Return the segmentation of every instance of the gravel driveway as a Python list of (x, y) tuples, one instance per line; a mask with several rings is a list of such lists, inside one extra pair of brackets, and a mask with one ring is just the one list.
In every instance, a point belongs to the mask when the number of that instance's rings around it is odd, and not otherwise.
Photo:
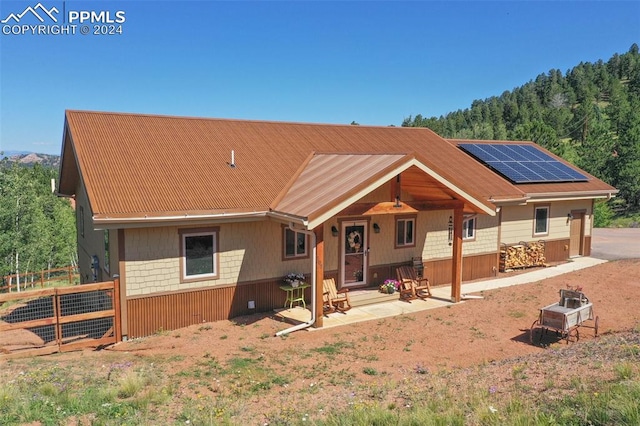
[(640, 228), (594, 228), (593, 231), (591, 257), (607, 260), (613, 260), (635, 258), (640, 258)]

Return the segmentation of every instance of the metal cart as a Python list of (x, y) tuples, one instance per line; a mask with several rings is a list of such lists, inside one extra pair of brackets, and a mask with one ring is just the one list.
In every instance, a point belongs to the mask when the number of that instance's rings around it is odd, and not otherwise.
[(533, 345), (537, 339), (538, 343), (549, 330), (555, 331), (557, 335), (568, 342), (573, 339), (576, 341), (579, 340), (579, 329), (585, 321), (594, 321), (593, 329), (596, 337), (598, 332), (599, 318), (594, 315), (593, 305), (583, 293), (579, 291), (562, 289), (560, 292), (560, 302), (540, 308), (539, 318), (532, 324), (530, 332), (530, 341)]

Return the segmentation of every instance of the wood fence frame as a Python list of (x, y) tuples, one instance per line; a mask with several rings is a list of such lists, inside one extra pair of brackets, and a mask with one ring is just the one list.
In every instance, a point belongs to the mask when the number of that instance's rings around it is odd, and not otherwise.
[[(120, 293), (119, 279), (117, 278), (113, 281), (66, 287), (57, 287), (39, 290), (28, 291), (0, 294), (0, 304), (11, 300), (30, 299), (53, 296), (53, 315), (49, 317), (9, 324), (0, 322), (0, 333), (11, 330), (26, 329), (43, 326), (54, 326), (55, 336), (55, 344), (33, 349), (19, 350), (12, 352), (0, 354), (0, 358), (41, 355), (59, 352), (71, 351), (89, 347), (98, 347), (122, 341), (121, 324)], [(61, 307), (60, 296), (74, 294), (86, 293), (100, 290), (112, 291), (112, 309), (79, 314), (61, 315)], [(113, 317), (112, 333), (106, 333), (101, 339), (89, 339), (73, 342), (66, 342), (62, 337), (62, 326), (67, 323)]]
[[(39, 283), (40, 287), (44, 287), (45, 283), (51, 281), (51, 279), (45, 279), (45, 274), (49, 274), (64, 271), (66, 270), (69, 284), (72, 285), (73, 279), (74, 277), (79, 276), (78, 272), (78, 266), (71, 266), (44, 270), (37, 272), (29, 272), (7, 275), (2, 277), (3, 281), (7, 285), (0, 286), (0, 293), (5, 291), (8, 293), (17, 288), (17, 284), (8, 284), (8, 282), (21, 277), (32, 277), (37, 274), (40, 276)], [(26, 290), (21, 290), (22, 292)]]

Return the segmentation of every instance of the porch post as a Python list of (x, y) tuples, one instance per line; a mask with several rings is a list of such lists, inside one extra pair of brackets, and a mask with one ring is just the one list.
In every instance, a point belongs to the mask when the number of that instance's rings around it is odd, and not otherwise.
[(316, 264), (312, 267), (315, 267), (316, 271), (316, 315), (314, 327), (319, 328), (323, 327), (323, 290), (324, 268), (324, 241), (323, 236), (324, 232), (324, 224), (322, 224), (313, 229), (316, 237)]
[(462, 237), (463, 215), (463, 208), (454, 208), (453, 225), (453, 238), (452, 269), (451, 302), (460, 302), (461, 298), (462, 265)]

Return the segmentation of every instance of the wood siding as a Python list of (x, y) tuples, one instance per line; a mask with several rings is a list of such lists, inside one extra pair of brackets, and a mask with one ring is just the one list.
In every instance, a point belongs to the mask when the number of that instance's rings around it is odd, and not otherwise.
[[(548, 262), (560, 262), (567, 261), (569, 258), (570, 239), (562, 239), (558, 240), (546, 241), (545, 255)], [(584, 236), (581, 256), (591, 256), (591, 245), (592, 237), (589, 235)]]
[[(200, 289), (180, 292), (171, 292), (153, 295), (132, 297), (127, 299), (128, 321), (128, 334), (129, 338), (148, 336), (161, 330), (172, 330), (200, 323), (230, 319), (238, 316), (261, 312), (267, 312), (283, 306), (285, 293), (278, 287), (284, 284), (279, 280), (271, 280), (224, 287)], [(305, 290), (305, 297), (306, 301), (311, 301), (311, 287)], [(255, 301), (255, 309), (248, 309), (248, 301)]]
[[(230, 319), (238, 316), (270, 311), (283, 306), (285, 295), (279, 287), (283, 283), (278, 279), (268, 280), (241, 284), (237, 286), (229, 286), (131, 297), (127, 298), (128, 338), (148, 336), (161, 330), (172, 330), (200, 323)], [(462, 261), (462, 281), (495, 277), (498, 266), (498, 258), (496, 253), (486, 253), (478, 255), (465, 256)], [(452, 259), (439, 259), (425, 261), (425, 274), (433, 285), (445, 285), (451, 283)], [(569, 239), (560, 240), (546, 241), (545, 253), (548, 262), (567, 261)], [(395, 277), (395, 268), (407, 262), (373, 266), (369, 268), (369, 286), (377, 286), (386, 279)], [(586, 256), (591, 252), (591, 238), (587, 235), (584, 247)], [(325, 278), (336, 278), (338, 274), (335, 270), (325, 271)], [(311, 288), (305, 291), (305, 299), (311, 302)], [(248, 309), (249, 300), (255, 301), (255, 309)]]
[(591, 256), (591, 236), (585, 236), (584, 240), (584, 244), (583, 248), (584, 252), (583, 251), (583, 256)]
[(545, 255), (547, 263), (554, 262), (559, 262), (566, 261), (569, 257), (569, 246), (570, 242), (569, 239), (561, 239), (559, 240), (545, 240)]
[[(488, 253), (480, 255), (462, 257), (462, 282), (483, 278), (487, 278), (495, 276), (498, 265), (496, 253)], [(452, 259), (442, 259), (438, 260), (425, 262), (425, 276), (429, 278), (431, 284), (435, 285), (450, 284), (452, 276), (451, 273), (452, 263)]]

